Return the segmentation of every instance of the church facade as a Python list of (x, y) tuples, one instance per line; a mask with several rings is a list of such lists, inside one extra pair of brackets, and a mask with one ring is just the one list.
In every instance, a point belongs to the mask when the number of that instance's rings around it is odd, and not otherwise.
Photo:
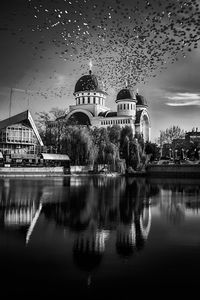
[(75, 101), (75, 105), (69, 106), (69, 109), (65, 116), (65, 120), (75, 120), (77, 124), (101, 127), (107, 127), (117, 125), (121, 127), (128, 126), (132, 128), (134, 134), (138, 133), (142, 135), (145, 141), (150, 141), (150, 119), (147, 102), (145, 98), (137, 93), (136, 94), (127, 86), (118, 92), (115, 100), (117, 108), (117, 111), (111, 111), (110, 108), (106, 107), (106, 98), (107, 94), (100, 85), (95, 75), (93, 75), (91, 69), (88, 74), (81, 77), (76, 83), (74, 93)]

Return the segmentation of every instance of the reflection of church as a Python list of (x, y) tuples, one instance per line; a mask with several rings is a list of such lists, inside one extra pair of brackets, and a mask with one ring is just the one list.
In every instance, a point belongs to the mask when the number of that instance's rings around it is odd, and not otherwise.
[[(138, 183), (133, 177), (133, 181), (126, 181), (125, 178), (116, 178), (116, 180), (107, 180), (103, 177), (93, 177), (82, 180), (79, 178), (65, 178), (61, 179), (55, 183), (51, 181), (48, 185), (39, 185), (38, 181), (33, 182), (28, 180), (25, 185), (21, 185), (19, 180), (4, 179), (0, 188), (0, 233), (6, 233), (6, 241), (12, 241), (12, 237), (18, 236), (24, 243), (28, 244), (33, 237), (33, 231), (40, 232), (41, 224), (38, 219), (44, 220), (44, 216), (48, 224), (55, 224), (57, 229), (59, 228), (65, 232), (65, 236), (72, 237), (72, 251), (74, 264), (79, 268), (90, 273), (98, 267), (101, 262), (107, 247), (107, 243), (111, 243), (116, 252), (119, 256), (128, 258), (136, 251), (142, 250), (148, 237), (151, 224), (151, 214), (148, 198), (148, 188), (146, 189), (143, 181)], [(37, 231), (35, 228), (38, 222)]]
[(120, 127), (127, 126), (132, 127), (134, 134), (138, 133), (143, 135), (145, 141), (150, 140), (150, 120), (147, 102), (145, 98), (137, 93), (136, 94), (127, 86), (118, 93), (115, 101), (117, 105), (117, 111), (112, 111), (107, 107), (105, 105), (106, 95), (107, 95), (103, 88), (98, 81), (96, 76), (92, 74), (91, 69), (88, 75), (82, 76), (77, 82), (75, 86), (74, 97), (75, 95), (75, 105), (70, 106), (68, 111), (65, 116), (65, 119), (73, 121), (77, 124), (84, 125), (88, 125), (100, 127), (107, 127), (115, 125), (119, 125)]
[[(113, 186), (113, 180), (109, 181), (102, 177), (98, 178), (90, 178), (87, 183), (79, 178), (70, 178), (70, 188), (68, 196), (68, 201), (51, 203), (46, 203), (43, 207), (42, 212), (47, 220), (54, 220), (55, 224), (61, 228), (65, 228), (65, 233), (73, 234), (73, 259), (76, 266), (82, 270), (89, 272), (96, 269), (101, 262), (108, 243), (112, 243), (117, 254), (123, 258), (129, 258), (133, 253), (143, 249), (149, 234), (151, 225), (151, 207), (148, 200), (148, 188), (146, 191), (144, 183), (140, 189), (141, 182), (132, 181), (129, 183), (123, 178), (118, 178)], [(80, 200), (80, 193), (82, 196)]]

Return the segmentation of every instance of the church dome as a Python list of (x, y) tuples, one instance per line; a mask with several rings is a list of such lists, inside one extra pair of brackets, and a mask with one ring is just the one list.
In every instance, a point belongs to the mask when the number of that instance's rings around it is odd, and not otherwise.
[(98, 81), (96, 76), (92, 74), (91, 70), (88, 75), (85, 75), (80, 78), (77, 82), (75, 86), (75, 93), (80, 92), (88, 91), (99, 92), (103, 92), (104, 94), (103, 90), (102, 85), (101, 87)]
[(146, 98), (141, 95), (140, 96), (137, 92), (136, 97), (137, 102), (136, 105), (147, 106), (148, 106)]
[(130, 89), (126, 88), (124, 89), (123, 89), (117, 94), (117, 98), (116, 101), (123, 100), (127, 99), (130, 100), (134, 101), (135, 100), (135, 96), (134, 94)]

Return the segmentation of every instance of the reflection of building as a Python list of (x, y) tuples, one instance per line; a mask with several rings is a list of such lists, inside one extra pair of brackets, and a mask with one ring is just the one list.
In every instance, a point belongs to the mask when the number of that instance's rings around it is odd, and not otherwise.
[(0, 152), (8, 154), (21, 154), (26, 153), (30, 151), (34, 152), (37, 146), (44, 146), (40, 136), (35, 124), (32, 118), (30, 111), (26, 111), (1, 121), (0, 122)]
[(134, 94), (131, 89), (127, 86), (118, 93), (116, 99), (117, 111), (112, 111), (107, 107), (105, 106), (106, 96), (107, 95), (103, 88), (99, 83), (96, 76), (92, 74), (91, 69), (89, 74), (81, 77), (77, 82), (75, 86), (74, 97), (75, 95), (75, 105), (70, 106), (69, 109), (64, 118), (71, 121), (81, 125), (88, 125), (100, 127), (106, 127), (116, 125), (122, 127), (127, 125), (132, 127), (134, 133), (139, 133), (143, 135), (145, 141), (150, 140), (150, 119), (148, 111), (148, 107), (146, 99), (138, 93)]
[[(28, 243), (33, 230), (40, 213), (42, 206), (39, 202), (40, 200), (41, 194), (33, 191), (33, 186), (23, 186), (14, 184), (9, 180), (5, 180), (4, 183), (5, 183), (4, 190), (1, 191), (0, 198), (0, 228), (2, 228), (8, 232), (13, 233), (21, 233), (25, 242)], [(10, 185), (12, 184), (12, 187)]]

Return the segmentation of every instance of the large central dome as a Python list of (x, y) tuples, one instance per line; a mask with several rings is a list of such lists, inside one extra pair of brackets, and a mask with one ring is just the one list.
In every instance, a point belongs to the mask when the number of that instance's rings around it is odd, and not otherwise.
[(88, 75), (85, 75), (80, 78), (77, 82), (75, 86), (75, 93), (79, 92), (90, 91), (99, 92), (103, 92), (103, 88), (100, 85), (95, 75), (94, 76), (91, 72), (91, 70)]

